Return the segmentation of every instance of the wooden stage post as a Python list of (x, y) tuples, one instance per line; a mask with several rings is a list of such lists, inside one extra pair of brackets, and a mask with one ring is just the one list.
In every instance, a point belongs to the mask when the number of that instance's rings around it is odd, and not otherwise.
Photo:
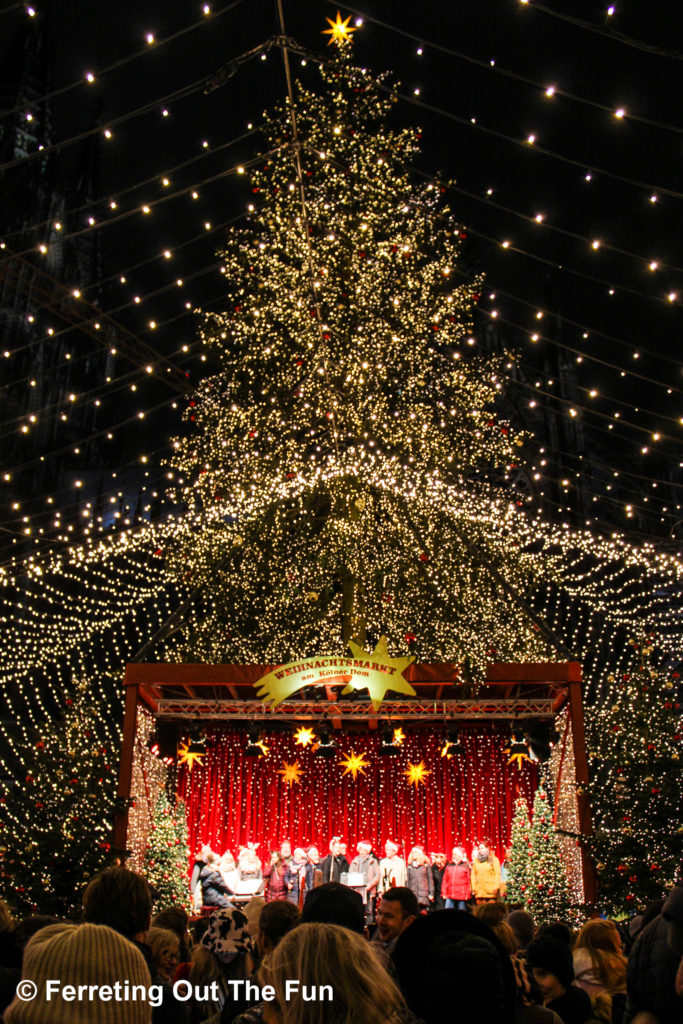
[[(583, 710), (581, 665), (577, 662), (571, 662), (567, 664), (568, 671), (569, 709), (571, 718), (574, 749), (575, 774), (580, 835), (585, 836), (593, 834), (590, 804), (587, 791), (589, 781), (588, 762), (586, 748)], [(591, 855), (585, 845), (581, 844), (582, 871), (586, 904), (595, 904), (597, 897), (597, 884), (595, 868)]]
[(129, 802), (131, 791), (133, 758), (137, 721), (138, 683), (129, 678), (129, 666), (127, 666), (124, 681), (126, 689), (123, 736), (117, 793), (117, 806), (114, 818), (114, 845), (124, 864), (126, 858), (129, 811)]

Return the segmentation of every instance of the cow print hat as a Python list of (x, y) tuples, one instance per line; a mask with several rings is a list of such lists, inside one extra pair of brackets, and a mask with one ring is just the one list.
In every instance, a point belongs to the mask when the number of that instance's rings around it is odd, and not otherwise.
[(200, 942), (207, 948), (222, 962), (227, 964), (233, 961), (238, 954), (252, 953), (254, 949), (254, 944), (248, 930), (248, 919), (242, 911), (233, 907), (226, 907), (215, 911), (210, 917), (208, 927)]

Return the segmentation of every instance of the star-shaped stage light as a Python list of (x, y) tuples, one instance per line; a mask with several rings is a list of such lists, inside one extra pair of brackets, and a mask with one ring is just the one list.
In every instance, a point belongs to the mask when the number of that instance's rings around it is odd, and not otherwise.
[(301, 726), (297, 730), (294, 735), (295, 743), (304, 747), (314, 743), (315, 737), (314, 730), (310, 728)]
[(321, 34), (326, 34), (331, 35), (327, 45), (335, 44), (340, 45), (351, 41), (351, 34), (356, 31), (356, 27), (350, 27), (351, 15), (342, 21), (340, 13), (338, 10), (335, 22), (326, 17), (326, 20), (331, 27), (327, 30), (323, 30)]
[(402, 728), (398, 728), (394, 729), (392, 743), (396, 746), (401, 746), (405, 740), (405, 734)]
[(190, 743), (181, 743), (178, 748), (178, 764), (186, 764), (189, 770), (191, 771), (195, 763), (201, 766), (202, 760), (206, 754), (204, 750), (199, 751), (192, 749)]
[(345, 755), (345, 759), (338, 762), (346, 768), (342, 775), (351, 774), (354, 780), (356, 780), (358, 773), (365, 774), (365, 768), (369, 766), (370, 762), (364, 760), (363, 755), (357, 755), (353, 750), (349, 755)]
[(421, 761), (417, 764), (408, 763), (407, 769), (405, 769), (403, 773), (407, 778), (410, 784), (416, 786), (420, 785), (425, 785), (426, 777), (433, 772), (426, 768), (423, 761)]
[(290, 787), (295, 783), (299, 784), (301, 781), (301, 776), (304, 774), (297, 761), (292, 764), (283, 761), (283, 767), (276, 772), (281, 775), (283, 780), (283, 783)]

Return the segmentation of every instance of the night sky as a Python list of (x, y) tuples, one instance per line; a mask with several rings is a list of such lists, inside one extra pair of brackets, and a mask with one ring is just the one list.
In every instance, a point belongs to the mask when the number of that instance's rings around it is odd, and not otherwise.
[[(590, 518), (595, 528), (635, 528), (623, 510), (629, 502), (636, 511), (635, 537), (651, 530), (674, 535), (682, 514), (665, 482), (681, 482), (681, 309), (683, 286), (680, 82), (683, 68), (683, 17), (679, 2), (617, 3), (611, 15), (605, 3), (549, 0), (547, 5), (506, 0), (411, 3), (359, 2), (359, 8), (339, 7), (343, 15), (364, 18), (354, 38), (358, 63), (378, 71), (390, 70), (401, 84), (396, 121), (423, 126), (422, 174), (440, 174), (453, 183), (449, 201), (467, 236), (461, 269), (465, 278), (483, 270), (487, 275), (477, 318), (478, 333), (519, 348), (520, 371), (513, 392), (518, 418), (534, 427), (539, 408), (548, 405), (583, 433), (603, 477)], [(221, 309), (223, 289), (216, 256), (223, 225), (244, 215), (249, 189), (233, 169), (258, 151), (258, 136), (248, 131), (287, 93), (281, 55), (266, 45), (279, 31), (276, 4), (268, 0), (212, 3), (209, 16), (197, 1), (106, 4), (61, 0), (52, 7), (38, 0), (36, 21), (50, 22), (54, 72), (53, 141), (65, 141), (53, 160), (63, 183), (74, 186), (86, 161), (96, 153), (100, 196), (89, 208), (66, 214), (65, 229), (100, 231), (102, 305), (113, 317), (196, 382), (209, 370), (196, 343), (196, 307)], [(146, 453), (149, 489), (164, 479), (160, 463), (171, 435), (180, 431), (184, 398), (162, 381), (163, 372), (129, 374), (134, 367), (119, 359), (111, 384), (93, 378), (79, 401), (99, 400), (106, 406), (119, 464), (136, 474)], [(323, 0), (284, 0), (286, 30), (307, 52), (324, 54), (326, 17), (334, 18), (338, 7)], [(544, 477), (560, 480), (578, 469), (567, 433), (545, 457)], [(5, 49), (29, 16), (20, 8), (3, 13)], [(234, 75), (206, 95), (201, 84), (235, 60)], [(570, 401), (558, 398), (557, 367), (575, 384)], [(27, 505), (36, 524), (45, 516), (42, 495)], [(312, 83), (318, 74), (296, 57), (294, 69)], [(71, 143), (100, 117), (97, 135)], [(620, 474), (618, 501), (610, 495), (614, 466)], [(548, 516), (562, 516), (563, 506), (546, 502)], [(12, 525), (12, 511), (3, 505), (1, 523)], [(33, 237), (37, 249), (46, 229), (37, 225)], [(565, 507), (577, 512), (568, 488)]]

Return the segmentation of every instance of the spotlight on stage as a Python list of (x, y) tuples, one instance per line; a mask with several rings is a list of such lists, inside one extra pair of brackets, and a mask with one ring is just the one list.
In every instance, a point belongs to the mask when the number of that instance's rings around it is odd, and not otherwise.
[(329, 726), (322, 726), (317, 730), (318, 740), (318, 746), (315, 754), (320, 757), (331, 758), (336, 755), (338, 748), (336, 743), (333, 738)]
[(263, 742), (264, 742), (261, 730), (257, 725), (252, 724), (247, 727), (247, 745), (244, 750), (244, 756), (257, 758), (264, 756)]
[(533, 721), (528, 724), (527, 731), (527, 737), (530, 753), (532, 759), (541, 763), (546, 762), (550, 757), (552, 749), (559, 737), (550, 721)]
[(446, 740), (441, 749), (441, 756), (449, 759), (455, 756), (460, 756), (465, 754), (465, 747), (462, 742), (460, 730), (453, 728), (449, 728), (446, 733)]
[(380, 731), (381, 745), (378, 751), (379, 756), (397, 756), (400, 752), (400, 746), (395, 743), (394, 738), (394, 727), (390, 725), (386, 725)]

